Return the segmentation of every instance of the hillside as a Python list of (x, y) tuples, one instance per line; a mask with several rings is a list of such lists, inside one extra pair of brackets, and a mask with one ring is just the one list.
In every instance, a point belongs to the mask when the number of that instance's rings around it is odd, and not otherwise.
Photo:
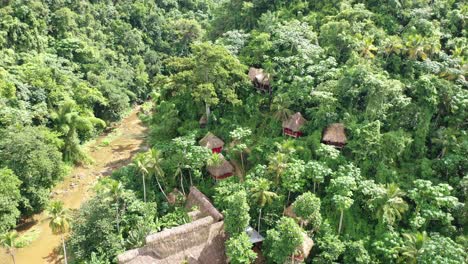
[[(387, 1), (362, 0), (326, 1), (205, 0), (37, 1), (14, 0), (1, 2), (0, 7), (0, 228), (2, 245), (14, 259), (14, 248), (27, 247), (27, 234), (17, 235), (13, 229), (30, 216), (45, 211), (52, 217), (52, 231), (64, 240), (56, 252), (72, 263), (115, 263), (122, 252), (144, 246), (146, 236), (190, 222), (190, 208), (185, 208), (184, 197), (194, 185), (208, 197), (224, 216), (225, 253), (232, 263), (275, 263), (295, 262), (316, 263), (466, 263), (467, 257), (468, 134), (467, 31), (468, 5), (462, 1), (449, 0)], [(95, 186), (95, 195), (78, 210), (71, 210), (55, 199), (50, 199), (50, 191), (74, 167), (93, 163), (81, 146), (108, 130), (125, 115), (134, 104), (143, 104), (139, 117), (149, 128), (149, 149), (136, 155), (131, 164), (115, 170)], [(249, 225), (265, 238), (262, 246), (253, 248), (244, 231)], [(298, 249), (309, 238), (315, 242), (309, 255)], [(180, 199), (172, 202), (175, 192)]]

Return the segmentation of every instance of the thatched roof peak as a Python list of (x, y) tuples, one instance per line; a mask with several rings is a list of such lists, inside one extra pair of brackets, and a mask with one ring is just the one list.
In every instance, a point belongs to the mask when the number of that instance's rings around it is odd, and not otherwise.
[(323, 143), (337, 146), (341, 147), (345, 145), (347, 143), (347, 139), (345, 131), (345, 127), (343, 123), (335, 123), (331, 124), (325, 129), (323, 133), (322, 140)]
[(299, 132), (301, 127), (308, 121), (302, 116), (303, 115), (299, 112), (297, 112), (289, 117), (287, 120), (283, 121), (282, 126), (295, 132)]
[(222, 159), (222, 163), (220, 165), (212, 166), (208, 166), (207, 169), (210, 174), (214, 177), (220, 177), (230, 173), (232, 173), (234, 172), (234, 168), (230, 162), (226, 160), (222, 154), (219, 154), (221, 159)]
[(224, 142), (219, 138), (212, 133), (210, 132), (208, 132), (199, 142), (200, 145), (206, 147), (210, 149), (222, 147), (224, 146)]
[(213, 205), (205, 195), (201, 192), (194, 186), (190, 187), (190, 192), (187, 201), (186, 207), (188, 208), (194, 206), (198, 206), (200, 211), (205, 215), (209, 215), (210, 216), (217, 222), (217, 221), (221, 221), (224, 217)]
[(269, 86), (270, 84), (270, 74), (264, 72), (264, 70), (262, 69), (251, 67), (249, 70), (248, 76), (251, 81), (259, 84), (263, 86)]

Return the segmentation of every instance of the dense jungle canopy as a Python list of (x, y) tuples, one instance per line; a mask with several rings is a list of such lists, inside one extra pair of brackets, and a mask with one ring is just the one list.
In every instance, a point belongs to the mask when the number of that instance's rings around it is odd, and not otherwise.
[[(11, 250), (12, 231), (21, 220), (47, 209), (59, 216), (66, 211), (49, 198), (52, 188), (66, 176), (72, 166), (92, 163), (81, 147), (125, 116), (134, 104), (143, 104), (140, 118), (149, 126), (149, 151), (138, 154), (131, 164), (117, 170), (97, 184), (95, 197), (51, 226), (56, 234), (66, 234), (68, 261), (74, 263), (114, 263), (118, 254), (126, 250), (142, 246), (146, 235), (185, 223), (188, 216), (182, 205), (168, 203), (167, 195), (175, 188), (186, 194), (190, 185), (196, 185), (225, 214), (225, 230), (230, 235), (225, 248), (232, 263), (253, 263), (256, 257), (243, 231), (250, 224), (266, 238), (261, 249), (267, 263), (285, 263), (295, 254), (304, 232), (314, 241), (314, 247), (304, 263), (467, 263), (468, 134), (467, 29), (468, 3), (460, 0), (249, 0), (5, 0), (0, 2), (0, 230), (2, 246)], [(206, 168), (219, 165), (224, 157), (234, 165), (235, 175), (224, 180), (214, 180)], [(299, 138), (288, 137), (282, 127), (298, 111), (304, 119)], [(212, 152), (197, 142), (209, 132), (226, 142), (220, 155)], [(347, 137), (338, 147), (321, 137), (331, 124), (339, 125)], [(284, 208), (292, 208), (296, 218), (284, 216)], [(251, 67), (264, 70), (249, 79)]]

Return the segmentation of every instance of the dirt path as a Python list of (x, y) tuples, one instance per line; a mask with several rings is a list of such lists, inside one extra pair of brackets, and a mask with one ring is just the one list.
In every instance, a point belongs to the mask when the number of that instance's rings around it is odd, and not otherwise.
[[(100, 177), (108, 174), (113, 170), (129, 163), (134, 154), (146, 148), (145, 141), (147, 130), (143, 125), (137, 116), (140, 107), (136, 107), (117, 127), (112, 134), (100, 136), (98, 139), (87, 147), (87, 152), (94, 161), (92, 165), (75, 167), (62, 183), (58, 184), (52, 193), (55, 199), (62, 200), (67, 208), (77, 209), (85, 201), (92, 195), (92, 187)], [(55, 247), (60, 246), (60, 237), (52, 234), (48, 225), (47, 216), (44, 213), (34, 216), (34, 220), (26, 227), (24, 227), (25, 230), (33, 228), (38, 229), (40, 236), (27, 247), (17, 251), (16, 260), (17, 264), (61, 263), (54, 251)], [(0, 255), (0, 264), (12, 264), (11, 258), (1, 250)]]

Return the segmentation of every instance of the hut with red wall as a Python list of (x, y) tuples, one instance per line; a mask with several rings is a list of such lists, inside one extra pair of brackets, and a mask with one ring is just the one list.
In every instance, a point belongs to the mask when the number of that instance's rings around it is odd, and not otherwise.
[(230, 162), (226, 160), (222, 154), (219, 154), (220, 156), (221, 161), (219, 165), (208, 166), (207, 169), (211, 176), (216, 179), (218, 180), (227, 178), (233, 176), (234, 172), (234, 168)]
[(327, 128), (325, 128), (322, 134), (322, 143), (334, 146), (338, 148), (342, 148), (346, 145), (347, 141), (346, 133), (344, 124), (340, 123), (332, 123), (334, 124), (330, 124)]
[(302, 136), (303, 134), (304, 133), (300, 130), (307, 121), (301, 114), (302, 113), (298, 112), (288, 118), (287, 120), (283, 121), (282, 128), (283, 126), (283, 134), (296, 138)]
[(221, 139), (217, 137), (213, 134), (210, 132), (208, 132), (199, 142), (200, 145), (207, 148), (211, 149), (213, 153), (221, 153), (222, 149), (223, 149), (224, 143)]

